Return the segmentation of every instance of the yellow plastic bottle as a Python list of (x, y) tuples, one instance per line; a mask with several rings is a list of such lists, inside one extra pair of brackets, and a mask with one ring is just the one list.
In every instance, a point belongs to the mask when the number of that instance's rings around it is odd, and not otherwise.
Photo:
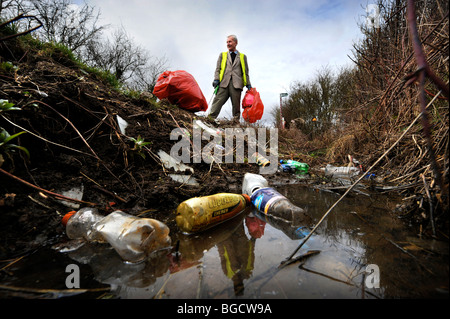
[(262, 155), (257, 152), (255, 152), (252, 156), (255, 160), (258, 165), (264, 167), (270, 164), (270, 161)]
[(202, 197), (192, 198), (181, 203), (176, 210), (176, 222), (181, 231), (189, 234), (205, 230), (233, 217), (237, 215), (245, 209), (251, 202), (249, 196), (245, 194), (221, 193)]

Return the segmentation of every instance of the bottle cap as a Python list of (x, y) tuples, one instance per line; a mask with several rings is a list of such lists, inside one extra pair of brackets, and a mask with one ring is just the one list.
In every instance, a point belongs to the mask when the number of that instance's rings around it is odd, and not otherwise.
[(247, 204), (250, 204), (251, 203), (251, 199), (249, 195), (245, 194), (242, 194), (242, 195), (245, 199)]
[(71, 211), (69, 212), (65, 215), (64, 216), (62, 219), (62, 223), (65, 227), (68, 221), (72, 216), (73, 215), (77, 212), (75, 211)]

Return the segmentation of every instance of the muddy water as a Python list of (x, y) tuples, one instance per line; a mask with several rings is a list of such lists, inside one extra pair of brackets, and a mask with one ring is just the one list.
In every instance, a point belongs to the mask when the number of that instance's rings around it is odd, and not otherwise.
[[(279, 270), (280, 263), (293, 253), (303, 239), (298, 227), (293, 227), (278, 220), (269, 219), (250, 209), (231, 220), (201, 234), (188, 236), (176, 232), (172, 233), (173, 242), (179, 251), (162, 251), (142, 264), (126, 264), (106, 245), (85, 245), (75, 251), (63, 252), (48, 248), (26, 257), (9, 267), (7, 279), (0, 284), (14, 289), (0, 289), (2, 296), (31, 297), (35, 296), (54, 298), (72, 296), (88, 298), (170, 298), (206, 299), (255, 298), (259, 299), (330, 298), (368, 299), (385, 298), (448, 298), (448, 243), (421, 239), (391, 213), (397, 202), (387, 195), (368, 196), (359, 194), (345, 197), (299, 251), (296, 256), (315, 250), (320, 252)], [(296, 204), (307, 209), (312, 218), (317, 221), (339, 197), (338, 194), (315, 190), (298, 185), (275, 187)], [(79, 268), (80, 288), (87, 288), (87, 292), (77, 289), (68, 290), (67, 281), (72, 272), (65, 269), (69, 265), (75, 265)]]

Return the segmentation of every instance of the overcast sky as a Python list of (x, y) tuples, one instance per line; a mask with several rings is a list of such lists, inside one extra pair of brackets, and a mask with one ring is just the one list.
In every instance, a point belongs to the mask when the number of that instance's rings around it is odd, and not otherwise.
[[(296, 81), (306, 82), (311, 79), (320, 68), (328, 66), (334, 70), (352, 63), (347, 55), (351, 55), (352, 44), (362, 38), (358, 23), (365, 20), (367, 4), (376, 1), (368, 0), (347, 0), (339, 1), (317, 0), (285, 0), (281, 1), (267, 0), (230, 0), (226, 1), (212, 0), (85, 0), (88, 4), (101, 10), (101, 25), (123, 26), (136, 43), (146, 49), (153, 56), (166, 57), (168, 61), (168, 70), (184, 70), (192, 74), (197, 81), (207, 101), (210, 102), (213, 92), (212, 83), (217, 59), (221, 51), (226, 51), (226, 37), (230, 34), (236, 34), (239, 42), (237, 49), (247, 55), (252, 86), (259, 91), (265, 107), (263, 119), (266, 124), (272, 121), (268, 113), (274, 107), (279, 107), (280, 93), (288, 92), (292, 83)], [(226, 102), (219, 117), (231, 117), (231, 102)]]

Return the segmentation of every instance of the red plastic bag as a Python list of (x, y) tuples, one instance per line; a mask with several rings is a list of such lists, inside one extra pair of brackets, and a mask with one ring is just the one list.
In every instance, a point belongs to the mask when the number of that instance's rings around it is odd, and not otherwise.
[(264, 111), (264, 106), (261, 100), (259, 92), (254, 88), (249, 89), (251, 90), (247, 90), (242, 102), (242, 106), (244, 109), (242, 115), (245, 120), (251, 123), (253, 123), (261, 119)]
[(160, 99), (167, 98), (171, 104), (175, 104), (182, 108), (193, 112), (206, 111), (208, 107), (207, 102), (198, 84), (192, 75), (187, 72), (182, 70), (176, 71), (166, 71), (159, 76), (153, 91), (153, 94)]

